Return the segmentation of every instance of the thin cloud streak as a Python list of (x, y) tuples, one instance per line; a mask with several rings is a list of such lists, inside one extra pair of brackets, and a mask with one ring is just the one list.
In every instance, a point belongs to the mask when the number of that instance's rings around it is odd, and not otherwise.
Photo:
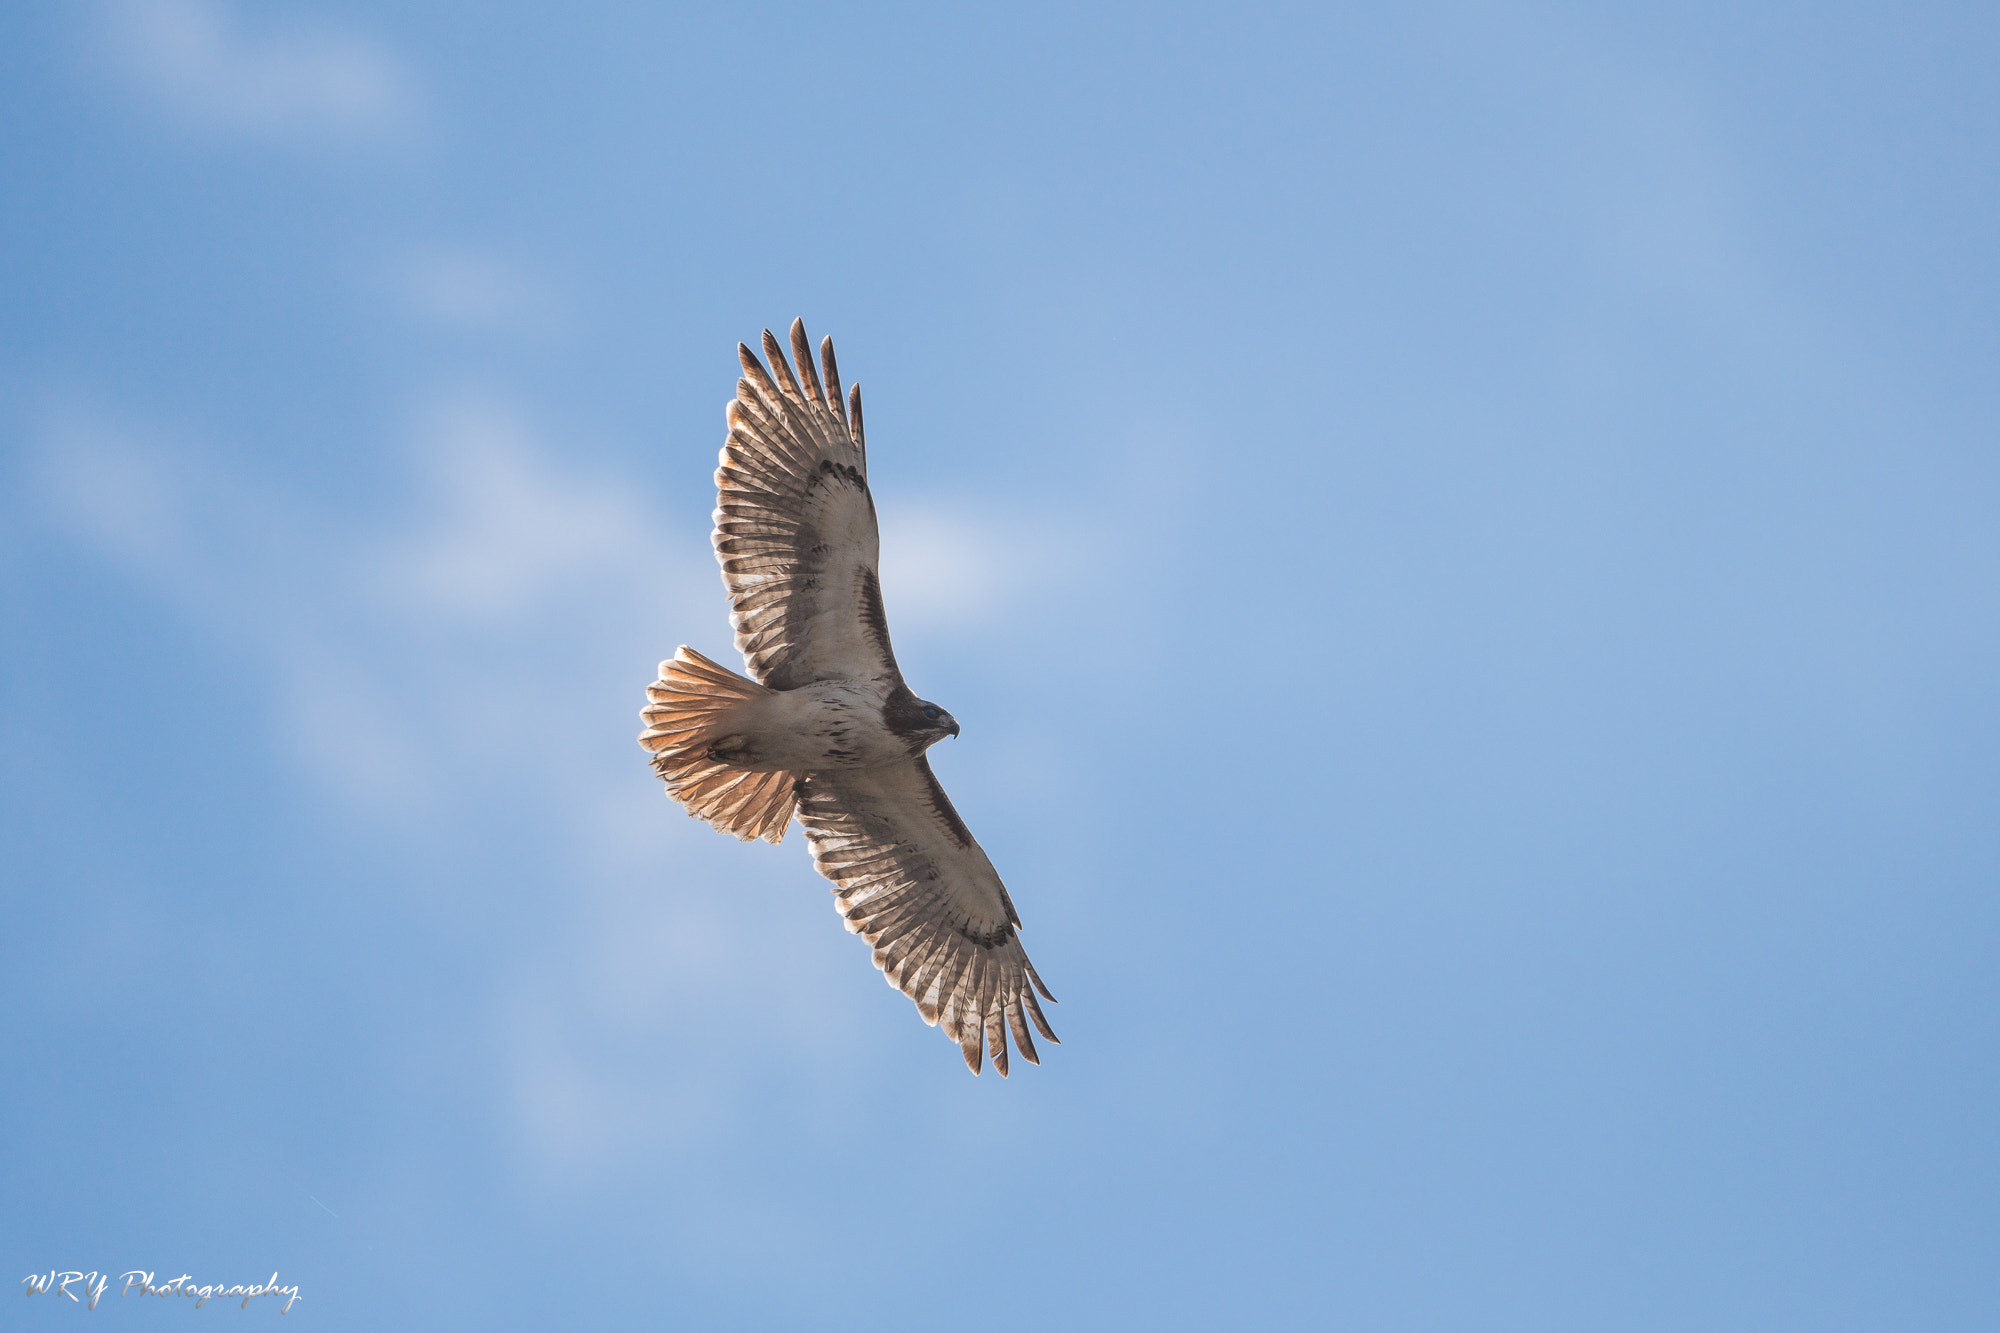
[(414, 251), (397, 267), (397, 290), (403, 308), (422, 323), (439, 329), (469, 333), (543, 337), (566, 330), (567, 304), (553, 285), (522, 265), (485, 250), (458, 246), (435, 246)]
[[(272, 748), (335, 797), (366, 837), (434, 845), (447, 829), (476, 827), (495, 807), (530, 811), (556, 844), (562, 913), (539, 927), (534, 963), (511, 973), (487, 1001), (494, 1074), (520, 1181), (529, 1189), (571, 1191), (649, 1154), (675, 1157), (728, 1130), (734, 1100), (771, 1075), (841, 1086), (862, 1066), (870, 1029), (854, 971), (864, 961), (822, 903), (798, 846), (743, 848), (680, 816), (647, 771), (633, 738), (650, 660), (686, 638), (727, 641), (722, 592), (701, 537), (674, 533), (631, 480), (566, 464), (546, 434), (504, 400), (440, 391), (415, 423), (406, 518), (372, 526), (343, 521), (293, 494), (248, 482), (190, 449), (87, 401), (45, 413), (38, 430), (37, 487), (43, 518), (236, 653), (262, 665)], [(894, 541), (912, 639), (952, 633), (970, 611), (1011, 602), (1043, 574), (1041, 562), (1003, 560), (994, 531), (953, 520), (948, 504), (914, 505)], [(626, 1053), (639, 1048), (672, 1053), (662, 1065), (633, 1069)], [(962, 582), (962, 605), (945, 596), (945, 581)], [(744, 1042), (767, 1053), (746, 1068)]]
[(105, 44), (115, 65), (149, 99), (185, 123), (205, 130), (264, 140), (374, 140), (408, 129), (417, 119), (419, 100), (414, 81), (402, 61), (378, 42), (356, 33), (298, 22), (276, 30), (260, 25), (254, 30), (216, 0), (117, 0), (104, 15)]

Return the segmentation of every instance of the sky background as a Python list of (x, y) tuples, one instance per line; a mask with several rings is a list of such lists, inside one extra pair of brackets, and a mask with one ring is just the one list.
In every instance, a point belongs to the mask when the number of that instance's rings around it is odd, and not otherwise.
[[(0, 33), (0, 904), (0, 1251), (11, 1266), (299, 1284), (292, 1320), (332, 1328), (1334, 1328), (1368, 1330), (1984, 1330), (2000, 1325), (2000, 322), (2000, 18), (1984, 4), (684, 6), (124, 0), (6, 7)], [(1064, 1045), (977, 1081), (842, 930), (801, 843), (739, 845), (680, 813), (635, 745), (644, 686), (677, 643), (735, 662), (707, 530), (735, 345), (802, 314), (866, 391), (889, 622), (909, 680), (964, 724), (934, 764), (1013, 891)], [(185, 1317), (113, 1287), (91, 1321), (139, 1328)], [(53, 1294), (10, 1309), (23, 1329), (80, 1318)]]

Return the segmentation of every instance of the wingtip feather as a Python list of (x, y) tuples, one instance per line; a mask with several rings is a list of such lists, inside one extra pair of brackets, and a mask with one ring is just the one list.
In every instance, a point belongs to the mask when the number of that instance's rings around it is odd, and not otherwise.
[(805, 387), (810, 405), (824, 409), (825, 395), (817, 373), (802, 317), (794, 320), (789, 331), (794, 360), (797, 366), (799, 377)]
[(831, 410), (837, 419), (844, 432), (849, 430), (845, 402), (837, 365), (832, 337), (828, 336), (821, 341), (820, 355), (825, 384), (827, 401)]

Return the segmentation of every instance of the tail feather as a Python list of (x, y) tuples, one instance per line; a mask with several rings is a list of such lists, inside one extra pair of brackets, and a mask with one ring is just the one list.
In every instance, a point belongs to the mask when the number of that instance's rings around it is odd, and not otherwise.
[(660, 678), (648, 687), (649, 704), (640, 714), (648, 726), (639, 743), (653, 754), (652, 765), (666, 783), (669, 791), (692, 815), (744, 840), (761, 839), (781, 843), (795, 806), (798, 774), (787, 772), (752, 772), (710, 759), (707, 748), (722, 732), (728, 714), (739, 705), (772, 692), (684, 646), (660, 666)]

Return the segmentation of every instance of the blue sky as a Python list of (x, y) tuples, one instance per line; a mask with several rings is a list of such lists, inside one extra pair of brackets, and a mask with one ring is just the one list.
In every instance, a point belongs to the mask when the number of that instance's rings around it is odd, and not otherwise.
[[(1982, 5), (554, 7), (123, 0), (10, 9), (0, 21), (0, 848), (7, 927), (0, 1247), (13, 1266), (299, 1284), (293, 1318), (332, 1327), (1695, 1329), (1990, 1329), (1998, 1319), (2000, 946), (2000, 267), (2000, 24)], [(887, 607), (906, 674), (964, 724), (935, 765), (1012, 889), (1064, 1043), (1007, 1081), (971, 1077), (842, 931), (801, 844), (738, 845), (681, 815), (634, 744), (644, 683), (679, 642), (728, 660), (729, 632), (706, 531), (735, 343), (801, 314), (866, 391)], [(114, 1288), (89, 1319), (138, 1327), (172, 1316)], [(73, 1307), (38, 1295), (9, 1320), (41, 1328)]]

